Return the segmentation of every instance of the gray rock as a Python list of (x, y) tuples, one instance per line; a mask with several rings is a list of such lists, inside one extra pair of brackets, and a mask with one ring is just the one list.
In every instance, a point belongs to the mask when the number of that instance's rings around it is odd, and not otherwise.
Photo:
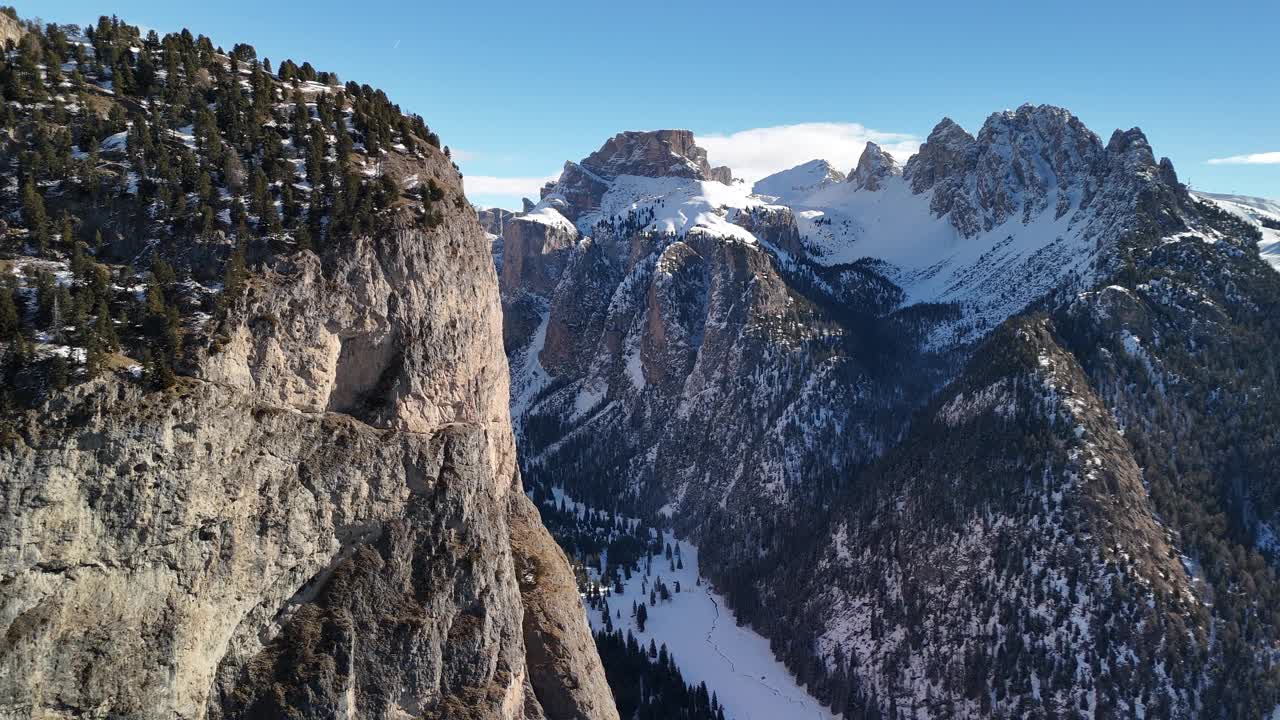
[(0, 48), (7, 46), (11, 42), (15, 44), (24, 36), (25, 30), (17, 20), (4, 13), (0, 13)]
[(630, 131), (617, 134), (596, 151), (578, 163), (567, 161), (558, 180), (547, 184), (541, 191), (541, 200), (560, 200), (558, 209), (574, 223), (583, 214), (597, 208), (611, 181), (619, 175), (632, 175), (648, 177), (675, 177), (732, 183), (732, 171), (727, 167), (710, 167), (705, 150), (697, 145), (692, 132), (687, 130), (660, 130), (656, 131)]
[[(13, 441), (0, 451), (0, 624), (0, 717), (298, 718), (617, 718), (568, 568), (524, 502), (512, 442), (497, 286), (489, 245), (469, 205), (448, 203), (443, 225), (426, 233), (405, 220), (379, 236), (358, 238), (325, 269), (310, 252), (295, 254), (256, 274), (208, 349), (198, 349), (189, 374), (170, 392), (148, 392), (125, 378), (106, 377), (78, 386), (19, 419)], [(436, 152), (414, 171), (437, 179), (451, 196), (462, 191), (445, 155)], [(526, 582), (516, 572), (516, 558), (543, 569)]]
[(847, 181), (853, 184), (855, 188), (873, 191), (879, 190), (885, 178), (902, 174), (902, 170), (894, 158), (885, 152), (876, 143), (868, 141), (854, 170), (849, 173)]

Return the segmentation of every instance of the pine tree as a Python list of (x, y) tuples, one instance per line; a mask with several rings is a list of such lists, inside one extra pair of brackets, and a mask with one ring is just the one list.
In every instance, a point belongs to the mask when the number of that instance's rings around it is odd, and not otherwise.
[(297, 251), (314, 250), (311, 233), (308, 225), (304, 223), (299, 225), (297, 229), (294, 233), (295, 244)]
[(14, 298), (13, 290), (6, 281), (0, 285), (0, 342), (13, 342), (20, 334), (20, 318)]
[(27, 227), (35, 237), (38, 250), (42, 255), (48, 253), (49, 241), (48, 220), (43, 199), (36, 189), (33, 176), (28, 174), (23, 190), (22, 204), (23, 208), (23, 220)]
[(91, 379), (97, 376), (103, 364), (104, 358), (104, 351), (100, 340), (97, 335), (97, 325), (89, 323), (86, 317), (80, 316), (77, 320), (77, 345), (84, 350), (85, 364), (84, 369), (86, 379)]
[(54, 390), (61, 390), (67, 387), (69, 383), (70, 375), (67, 359), (60, 354), (55, 354), (49, 361), (47, 371), (46, 380), (50, 388)]
[(95, 328), (97, 337), (101, 343), (104, 350), (113, 352), (119, 348), (119, 339), (114, 327), (110, 312), (109, 306), (105, 298), (100, 298), (96, 308), (96, 324)]
[(245, 255), (246, 249), (246, 233), (237, 233), (236, 244), (228, 259), (224, 275), (223, 302), (228, 304), (232, 302), (240, 295), (247, 277), (247, 272)]

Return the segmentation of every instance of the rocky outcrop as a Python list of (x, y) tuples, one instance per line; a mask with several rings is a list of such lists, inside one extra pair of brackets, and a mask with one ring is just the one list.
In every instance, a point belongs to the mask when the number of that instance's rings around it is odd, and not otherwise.
[[(523, 501), (511, 433), (497, 285), (487, 241), (469, 205), (449, 203), (440, 226), (430, 232), (394, 219), (384, 232), (349, 239), (322, 263), (308, 251), (286, 255), (253, 276), (245, 293), (172, 391), (152, 391), (110, 375), (78, 386), (19, 418), (0, 456), (0, 623), (6, 642), (0, 657), (0, 715), (28, 717), (245, 718), (249, 717), (616, 718), (567, 567)], [(435, 151), (415, 171), (456, 195), (461, 183), (443, 154)]]
[(620, 133), (609, 140), (598, 150), (579, 162), (567, 162), (558, 180), (547, 184), (541, 191), (541, 198), (552, 203), (566, 217), (573, 222), (586, 213), (597, 208), (612, 179), (622, 175), (682, 178), (732, 183), (732, 171), (726, 167), (713, 167), (709, 164), (706, 151), (697, 145), (691, 132), (687, 130), (659, 130), (655, 131), (632, 131)]
[[(1163, 185), (1176, 190), (1179, 185), (1171, 163), (1166, 159), (1157, 164), (1145, 137), (1139, 129), (1118, 132), (1104, 148), (1099, 138), (1071, 113), (1059, 107), (1025, 105), (1015, 110), (991, 114), (975, 139), (948, 118), (939, 123), (902, 172), (914, 193), (930, 193), (930, 210), (937, 216), (946, 216), (961, 234), (969, 238), (1015, 219), (1026, 223), (1048, 211), (1057, 219), (1073, 212), (1086, 213), (1100, 206), (1103, 214), (1119, 209), (1127, 214), (1134, 211), (1133, 199), (1145, 193), (1150, 185)], [(1096, 202), (1098, 193), (1110, 193), (1112, 202)]]
[(801, 257), (805, 252), (793, 212), (789, 208), (776, 206), (764, 206), (745, 210), (735, 213), (732, 219), (733, 223), (747, 230), (760, 240), (795, 257)]
[(11, 43), (16, 44), (26, 32), (17, 20), (6, 13), (0, 11), (0, 47), (4, 47)]
[(902, 170), (894, 158), (873, 142), (868, 141), (855, 168), (849, 173), (847, 181), (860, 190), (876, 191), (880, 189), (885, 178), (901, 175)]
[(501, 286), (503, 292), (510, 293), (519, 290), (541, 294), (549, 293), (554, 287), (569, 260), (579, 235), (575, 227), (554, 209), (549, 208), (542, 211), (515, 217), (508, 222), (503, 238), (503, 256)]
[(914, 192), (919, 193), (932, 189), (936, 185), (967, 171), (976, 149), (974, 137), (949, 118), (944, 118), (933, 129), (919, 151), (908, 160), (904, 173)]
[(622, 132), (610, 139), (598, 150), (583, 160), (581, 165), (597, 175), (608, 178), (624, 174), (651, 177), (678, 177), (726, 182), (731, 181), (731, 171), (724, 167), (713, 168), (709, 165), (706, 151), (697, 145), (692, 132), (687, 130), (659, 130), (648, 132)]
[(503, 233), (508, 222), (518, 214), (514, 212), (500, 208), (486, 208), (477, 210), (477, 216), (480, 223), (485, 232), (492, 235), (500, 237)]
[(617, 714), (606, 678), (599, 663), (584, 663), (581, 659), (595, 655), (595, 641), (583, 620), (582, 606), (578, 599), (578, 587), (563, 552), (541, 523), (537, 510), (524, 494), (512, 494), (510, 501), (511, 541), (517, 580), (522, 590), (524, 605), (523, 626), (528, 678), (543, 712), (549, 720), (585, 718), (616, 718)]

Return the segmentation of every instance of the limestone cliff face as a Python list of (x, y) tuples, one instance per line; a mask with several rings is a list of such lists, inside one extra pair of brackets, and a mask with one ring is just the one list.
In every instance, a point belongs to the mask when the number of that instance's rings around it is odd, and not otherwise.
[[(0, 717), (300, 718), (617, 718), (567, 565), (521, 492), (512, 439), (498, 290), (488, 242), (469, 205), (450, 203), (441, 226), (429, 232), (395, 220), (388, 231), (349, 240), (322, 261), (309, 252), (294, 253), (264, 267), (173, 391), (152, 392), (122, 378), (104, 377), (61, 394), (17, 421), (18, 433), (0, 453)], [(461, 183), (442, 153), (413, 169), (457, 195)]]
[(0, 12), (0, 47), (4, 47), (11, 42), (16, 44), (26, 32), (18, 21), (6, 14)]

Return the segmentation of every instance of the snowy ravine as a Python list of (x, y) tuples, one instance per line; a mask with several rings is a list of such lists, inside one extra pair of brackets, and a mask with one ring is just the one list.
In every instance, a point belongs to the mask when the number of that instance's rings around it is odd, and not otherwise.
[[(683, 568), (672, 569), (664, 555), (653, 556), (651, 577), (637, 571), (625, 583), (622, 595), (611, 592), (607, 599), (614, 630), (631, 631), (644, 648), (651, 639), (659, 646), (665, 644), (688, 684), (706, 683), (709, 690), (715, 692), (729, 720), (835, 720), (835, 716), (797, 684), (793, 675), (773, 656), (767, 640), (749, 628), (739, 626), (724, 599), (699, 578), (698, 548), (666, 531), (663, 543), (678, 549)], [(649, 607), (645, 631), (639, 631), (631, 613), (632, 603), (649, 602), (648, 590), (660, 579), (671, 590), (671, 599)], [(588, 508), (555, 489), (555, 498), (585, 514)], [(599, 630), (603, 623), (602, 611), (587, 609), (588, 618), (593, 630)]]

